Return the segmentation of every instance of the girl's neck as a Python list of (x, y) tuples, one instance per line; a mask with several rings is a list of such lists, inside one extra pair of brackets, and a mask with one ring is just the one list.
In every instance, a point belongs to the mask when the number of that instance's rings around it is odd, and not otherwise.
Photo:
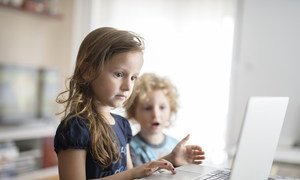
[(154, 145), (158, 145), (164, 142), (165, 138), (165, 136), (163, 132), (155, 133), (148, 133), (144, 131), (141, 130), (139, 133), (139, 134), (146, 143)]
[(114, 125), (115, 124), (115, 120), (112, 115), (110, 111), (111, 111), (111, 107), (107, 107), (99, 106), (98, 105), (97, 112), (103, 116), (101, 117), (104, 117), (106, 122), (111, 125)]
[(103, 115), (105, 119), (108, 124), (113, 125), (115, 124), (115, 120), (113, 116), (109, 113), (110, 114), (104, 115)]

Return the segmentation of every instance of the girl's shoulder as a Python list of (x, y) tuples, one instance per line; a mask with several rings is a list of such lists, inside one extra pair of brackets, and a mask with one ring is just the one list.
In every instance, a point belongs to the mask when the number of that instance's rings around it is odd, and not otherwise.
[(114, 126), (112, 127), (114, 128), (116, 133), (119, 138), (123, 136), (123, 139), (126, 139), (126, 144), (130, 142), (132, 137), (132, 132), (131, 127), (128, 121), (125, 117), (115, 114), (112, 113), (112, 115), (114, 118), (116, 122)]
[(84, 119), (79, 117), (72, 117), (72, 118), (65, 122), (64, 121), (64, 120), (60, 123), (56, 131), (55, 137), (54, 140), (55, 151), (57, 152), (61, 149), (66, 149), (70, 148), (75, 149), (85, 149), (88, 147), (89, 143), (90, 136), (89, 129)]
[(120, 115), (111, 113), (114, 118), (117, 124), (118, 123), (121, 127), (125, 127), (130, 126), (129, 121), (124, 117)]
[(63, 130), (71, 130), (69, 131), (75, 130), (73, 131), (79, 130), (83, 130), (87, 129), (87, 130), (89, 129), (87, 123), (85, 119), (77, 116), (73, 116), (75, 117), (72, 117), (66, 121), (67, 120), (62, 120), (59, 125), (59, 129), (60, 128)]
[(110, 114), (116, 119), (123, 120), (128, 120), (126, 118), (120, 115), (113, 113)]

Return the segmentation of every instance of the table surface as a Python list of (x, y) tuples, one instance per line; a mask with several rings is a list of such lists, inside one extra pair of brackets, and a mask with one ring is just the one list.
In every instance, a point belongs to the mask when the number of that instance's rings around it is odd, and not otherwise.
[[(213, 167), (200, 165), (196, 165), (190, 164), (191, 165), (186, 165), (176, 168), (176, 174), (173, 174), (169, 171), (163, 170), (159, 171), (148, 177), (142, 178), (145, 180), (190, 180), (200, 176), (209, 172), (211, 172), (212, 168), (214, 170), (221, 169), (219, 168)], [(300, 180), (300, 179), (291, 178), (287, 177), (272, 176), (267, 180)], [(230, 170), (228, 169), (223, 169), (226, 170)]]

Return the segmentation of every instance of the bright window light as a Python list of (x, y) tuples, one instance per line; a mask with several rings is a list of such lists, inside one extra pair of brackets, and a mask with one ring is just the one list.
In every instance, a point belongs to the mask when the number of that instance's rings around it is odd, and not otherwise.
[(94, 0), (98, 6), (93, 6), (91, 30), (101, 26), (111, 26), (136, 32), (142, 35), (146, 40), (145, 60), (142, 72), (154, 72), (167, 77), (175, 84), (178, 89), (180, 97), (180, 106), (174, 126), (165, 132), (178, 139), (181, 139), (188, 134), (192, 134), (189, 144), (198, 144), (202, 146), (206, 152), (207, 159), (205, 163), (209, 164), (220, 165), (226, 160), (226, 156), (223, 151), (225, 147), (225, 135), (228, 106), (232, 48), (234, 23), (233, 14), (234, 5), (233, 1), (223, 1), (191, 0), (187, 1), (175, 0), (155, 0), (151, 1), (130, 0), (126, 1), (120, 0), (102, 0), (99, 4), (99, 0)]

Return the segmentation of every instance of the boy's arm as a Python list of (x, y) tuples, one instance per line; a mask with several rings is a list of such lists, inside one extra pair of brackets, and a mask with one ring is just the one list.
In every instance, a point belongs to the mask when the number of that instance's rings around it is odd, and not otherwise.
[(189, 135), (188, 135), (182, 139), (174, 148), (169, 154), (161, 158), (164, 159), (165, 159), (170, 162), (176, 167), (186, 164), (201, 164), (204, 159), (205, 159), (204, 152), (200, 146), (196, 145), (186, 145), (187, 142), (189, 138)]

